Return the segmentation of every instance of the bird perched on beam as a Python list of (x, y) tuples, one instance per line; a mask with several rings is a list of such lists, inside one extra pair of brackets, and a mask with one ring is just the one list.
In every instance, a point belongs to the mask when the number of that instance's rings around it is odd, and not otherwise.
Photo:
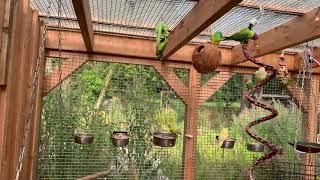
[(223, 37), (222, 32), (218, 31), (212, 34), (211, 36), (211, 40), (212, 44), (217, 45), (219, 45), (221, 41), (230, 40), (232, 40), (240, 42), (241, 44), (246, 43), (248, 43), (248, 40), (254, 40), (258, 39), (258, 34), (252, 30), (252, 26), (250, 23), (249, 27), (245, 28), (238, 32), (233, 34), (234, 35), (228, 36), (224, 36)]
[(163, 52), (168, 42), (169, 29), (167, 25), (165, 23), (161, 22), (157, 24), (155, 28), (156, 34), (156, 56), (160, 59), (162, 58)]

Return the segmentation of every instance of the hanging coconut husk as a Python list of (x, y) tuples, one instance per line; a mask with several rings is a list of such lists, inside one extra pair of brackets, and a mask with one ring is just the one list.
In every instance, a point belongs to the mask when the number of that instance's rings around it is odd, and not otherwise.
[(219, 49), (215, 46), (210, 43), (206, 43), (204, 44), (198, 45), (195, 49), (192, 56), (192, 62), (194, 67), (198, 72), (203, 74), (212, 72), (220, 65), (221, 59), (221, 53)]

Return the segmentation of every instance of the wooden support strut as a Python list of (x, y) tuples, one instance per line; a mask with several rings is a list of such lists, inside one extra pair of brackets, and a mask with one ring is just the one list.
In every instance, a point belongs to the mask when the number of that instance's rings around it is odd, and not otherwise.
[[(62, 82), (66, 79), (74, 72), (84, 64), (86, 63), (86, 60), (84, 59), (72, 60), (74, 59), (64, 59), (63, 63), (60, 65), (61, 71), (61, 82)], [(45, 95), (49, 93), (52, 89), (59, 85), (60, 82), (59, 77), (59, 67), (56, 67), (49, 75), (49, 76), (45, 78), (44, 82), (43, 93)]]
[(155, 70), (161, 75), (168, 84), (176, 93), (182, 101), (186, 104), (188, 101), (188, 89), (184, 83), (182, 81), (175, 73), (172, 68), (169, 68), (166, 64), (159, 64), (154, 66)]
[(206, 101), (216, 92), (233, 76), (233, 75), (234, 74), (227, 70), (228, 71), (222, 71), (215, 75), (209, 80), (208, 79), (207, 83), (202, 86), (200, 90), (200, 96), (199, 103), (200, 105), (204, 103)]

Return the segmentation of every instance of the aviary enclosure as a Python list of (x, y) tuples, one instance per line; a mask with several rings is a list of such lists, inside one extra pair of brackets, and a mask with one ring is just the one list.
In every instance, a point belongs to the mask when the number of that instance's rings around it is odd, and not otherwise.
[(320, 173), (318, 153), (320, 149), (319, 131), (320, 111), (320, 0), (120, 0), (1, 0), (0, 5), (0, 120), (0, 179), (62, 179), (128, 179), (133, 180), (210, 179), (282, 179), (320, 179)]

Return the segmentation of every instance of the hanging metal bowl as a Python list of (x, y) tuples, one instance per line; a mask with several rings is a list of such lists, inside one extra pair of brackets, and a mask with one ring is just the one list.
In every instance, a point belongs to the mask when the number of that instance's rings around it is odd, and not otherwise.
[(316, 153), (320, 152), (320, 144), (308, 142), (296, 142), (298, 143), (293, 142), (289, 142), (289, 144), (293, 146), (294, 148), (296, 144), (296, 150), (301, 152), (308, 153)]
[(111, 138), (112, 140), (113, 145), (117, 147), (122, 147), (127, 146), (129, 142), (129, 138), (130, 138), (128, 134), (128, 132), (122, 131), (114, 131), (112, 134)]
[(153, 143), (158, 146), (163, 147), (171, 147), (175, 146), (177, 135), (172, 133), (160, 132), (154, 132), (152, 136), (153, 136)]
[(85, 133), (78, 133), (74, 135), (74, 139), (75, 143), (80, 144), (92, 144), (94, 140), (94, 136), (93, 134)]
[(225, 139), (221, 147), (222, 148), (226, 148), (230, 149), (234, 147), (236, 140), (232, 138), (230, 138), (226, 140)]
[(260, 143), (247, 143), (247, 150), (254, 152), (263, 152), (264, 150), (264, 145)]
[[(223, 145), (222, 143), (221, 148), (229, 148), (230, 149), (234, 147), (236, 140), (233, 138), (229, 138), (225, 140), (224, 139)], [(219, 136), (216, 136), (216, 140), (219, 140)]]

